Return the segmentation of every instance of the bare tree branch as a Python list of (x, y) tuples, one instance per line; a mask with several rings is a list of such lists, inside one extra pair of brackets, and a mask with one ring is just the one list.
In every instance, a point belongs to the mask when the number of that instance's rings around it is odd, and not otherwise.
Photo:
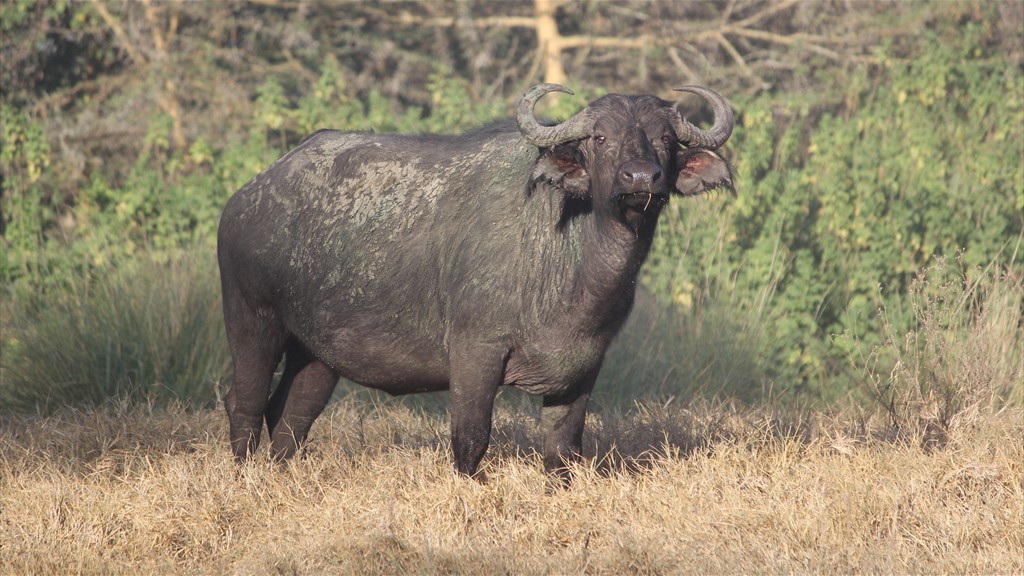
[(555, 12), (558, 5), (552, 0), (534, 0), (535, 16), (535, 28), (537, 35), (538, 47), (542, 55), (545, 73), (544, 78), (545, 82), (564, 84), (566, 80), (566, 74), (561, 61), (564, 40), (560, 35), (555, 18)]
[[(496, 17), (486, 17), (470, 19), (470, 23), (477, 27), (513, 27), (534, 28), (536, 25), (536, 17), (506, 16), (498, 16)], [(458, 19), (455, 17), (436, 17), (425, 19), (420, 19), (408, 14), (403, 14), (400, 18), (399, 23), (406, 25), (418, 25), (444, 27), (449, 27), (455, 25)]]
[(125, 50), (128, 54), (131, 60), (139, 64), (144, 64), (149, 61), (142, 52), (138, 49), (125, 32), (119, 21), (107, 8), (106, 4), (101, 0), (91, 0), (94, 8), (101, 18), (114, 33)]
[(699, 81), (699, 75), (694, 72), (684, 61), (680, 56), (676, 47), (670, 46), (667, 51), (669, 57), (673, 62), (683, 73), (685, 77), (692, 79), (695, 81)]
[(743, 57), (723, 33), (717, 32), (714, 37), (722, 47), (733, 59), (745, 74), (754, 79), (759, 86), (763, 86), (765, 83), (746, 63)]
[(754, 24), (767, 17), (796, 5), (803, 0), (784, 0), (774, 4), (769, 4), (767, 7), (751, 16), (732, 24), (733, 27), (746, 28)]
[[(142, 0), (146, 16), (150, 26), (157, 58), (157, 65), (162, 68), (162, 75), (164, 76), (163, 93), (157, 97), (160, 106), (172, 118), (172, 139), (175, 147), (182, 150), (188, 145), (184, 130), (182, 110), (177, 95), (177, 87), (173, 76), (166, 71), (169, 59), (168, 48), (168, 40), (164, 32), (159, 18), (151, 0)], [(177, 25), (177, 18), (173, 18), (168, 32), (172, 35)]]
[(573, 48), (585, 46), (590, 47), (610, 47), (633, 48), (640, 48), (657, 42), (652, 36), (645, 35), (629, 38), (607, 37), (599, 37), (574, 35), (572, 36), (562, 37), (560, 41), (561, 48)]
[[(751, 15), (736, 21), (730, 22), (737, 5), (734, 1), (727, 4), (717, 23), (685, 36), (656, 36), (648, 33), (624, 37), (620, 36), (560, 35), (555, 18), (555, 11), (562, 0), (534, 0), (534, 16), (492, 16), (468, 19), (473, 27), (521, 27), (534, 29), (537, 35), (537, 57), (528, 77), (533, 77), (538, 65), (544, 67), (544, 81), (564, 83), (566, 75), (561, 59), (564, 51), (581, 48), (610, 48), (643, 49), (648, 46), (663, 45), (671, 49), (680, 41), (700, 42), (709, 40), (717, 43), (740, 70), (761, 88), (766, 84), (749, 65), (729, 37), (737, 37), (780, 45), (797, 47), (841, 62), (845, 57), (827, 46), (843, 43), (839, 38), (799, 32), (791, 34), (780, 34), (754, 28), (767, 19), (799, 4), (801, 0), (784, 0), (770, 4)], [(419, 19), (406, 13), (400, 19), (404, 25), (451, 26), (457, 22), (455, 17)], [(691, 68), (685, 65), (677, 51), (669, 51), (669, 58), (689, 76), (695, 77)]]

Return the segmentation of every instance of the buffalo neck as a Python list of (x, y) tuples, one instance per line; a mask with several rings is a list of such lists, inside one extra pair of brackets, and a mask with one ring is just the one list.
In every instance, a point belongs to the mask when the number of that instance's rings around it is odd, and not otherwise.
[[(635, 229), (626, 222), (616, 206), (609, 201), (567, 198), (563, 192), (544, 182), (536, 182), (519, 202), (525, 203), (519, 206), (507, 205), (506, 211), (518, 214), (518, 231), (510, 236), (524, 243), (518, 249), (506, 255), (512, 276), (539, 280), (520, 285), (522, 301), (550, 323), (563, 322), (562, 318), (570, 318), (569, 324), (581, 333), (614, 335), (632, 306), (638, 274), (651, 246), (659, 210), (652, 208)], [(494, 169), (500, 173), (519, 173), (536, 159), (536, 148), (521, 141), (509, 147)], [(488, 222), (478, 233), (498, 237), (507, 234)], [(513, 200), (503, 193), (489, 198), (495, 203), (504, 204)]]
[(650, 250), (657, 220), (657, 212), (652, 211), (637, 230), (631, 229), (612, 208), (602, 209), (597, 207), (581, 224), (583, 237), (582, 270), (574, 299), (575, 307), (584, 312), (581, 317), (590, 319), (595, 325), (587, 328), (617, 332), (632, 305), (639, 271)]

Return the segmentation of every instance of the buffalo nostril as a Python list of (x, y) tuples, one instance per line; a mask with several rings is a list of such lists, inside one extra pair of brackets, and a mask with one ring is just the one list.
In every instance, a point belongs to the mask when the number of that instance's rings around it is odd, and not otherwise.
[(662, 170), (658, 165), (651, 162), (643, 161), (632, 161), (625, 164), (620, 171), (620, 177), (623, 184), (645, 187), (649, 186), (657, 182), (662, 177)]

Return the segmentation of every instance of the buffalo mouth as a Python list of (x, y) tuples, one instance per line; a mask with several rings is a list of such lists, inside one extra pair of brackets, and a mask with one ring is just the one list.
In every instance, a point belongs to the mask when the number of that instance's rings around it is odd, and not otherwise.
[(637, 192), (625, 192), (617, 194), (614, 198), (614, 201), (621, 211), (629, 210), (637, 212), (645, 212), (651, 209), (658, 209), (667, 204), (669, 197), (667, 192), (661, 191), (641, 191)]

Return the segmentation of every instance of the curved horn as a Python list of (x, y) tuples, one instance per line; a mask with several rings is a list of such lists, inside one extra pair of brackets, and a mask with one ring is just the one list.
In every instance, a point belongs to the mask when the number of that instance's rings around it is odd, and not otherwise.
[(673, 125), (680, 143), (688, 147), (703, 148), (713, 150), (722, 146), (730, 137), (733, 127), (733, 113), (724, 97), (712, 90), (698, 86), (684, 86), (673, 89), (677, 91), (688, 92), (699, 95), (711, 105), (714, 114), (715, 122), (712, 128), (708, 131), (702, 130), (681, 117), (677, 111), (672, 117)]
[(556, 91), (573, 94), (571, 90), (559, 84), (547, 83), (534, 86), (526, 92), (518, 104), (516, 119), (520, 132), (527, 141), (538, 147), (551, 147), (560, 144), (589, 137), (592, 131), (593, 123), (587, 108), (582, 110), (567, 120), (554, 126), (543, 126), (534, 118), (534, 107), (539, 99), (547, 93)]

